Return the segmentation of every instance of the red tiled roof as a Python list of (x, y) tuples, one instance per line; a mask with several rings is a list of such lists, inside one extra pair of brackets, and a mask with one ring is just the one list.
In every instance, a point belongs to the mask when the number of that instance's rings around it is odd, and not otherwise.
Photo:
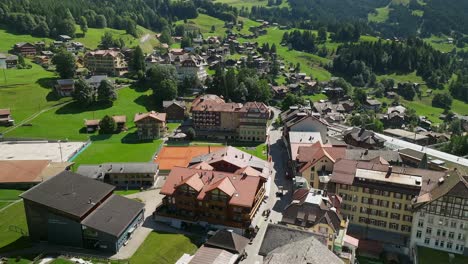
[(153, 111), (150, 112), (141, 114), (142, 113), (139, 113), (135, 114), (134, 121), (135, 122), (137, 122), (145, 118), (149, 117), (153, 119), (157, 120), (161, 122), (166, 122), (166, 113), (160, 113)]
[(345, 157), (346, 153), (346, 146), (338, 146), (324, 145), (319, 141), (308, 147), (299, 147), (298, 151), (297, 160), (302, 163), (307, 163), (299, 171), (303, 171), (313, 165), (319, 160), (324, 157), (328, 157), (332, 162), (336, 162), (336, 161)]
[(192, 168), (174, 167), (171, 171), (164, 185), (161, 190), (161, 194), (168, 195), (173, 195), (178, 187), (183, 184), (192, 184), (198, 187), (199, 183), (196, 179), (186, 179), (193, 177), (198, 179), (203, 183), (203, 187), (200, 190), (197, 199), (201, 200), (205, 199), (207, 193), (215, 189), (218, 189), (225, 193), (230, 197), (228, 204), (246, 207), (250, 207), (253, 205), (256, 195), (261, 183), (259, 177), (245, 176), (236, 175), (236, 174), (214, 171), (201, 170)]

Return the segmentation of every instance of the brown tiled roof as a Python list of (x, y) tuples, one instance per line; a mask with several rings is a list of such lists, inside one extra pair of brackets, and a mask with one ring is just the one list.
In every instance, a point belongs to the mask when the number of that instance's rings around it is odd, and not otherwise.
[(153, 111), (146, 113), (139, 113), (135, 114), (134, 121), (135, 122), (139, 122), (139, 121), (148, 117), (157, 120), (161, 122), (166, 122), (166, 113), (160, 113)]
[(301, 163), (307, 163), (301, 167), (301, 171), (303, 171), (311, 166), (313, 166), (317, 161), (326, 156), (333, 162), (334, 162), (345, 157), (346, 147), (342, 146), (338, 146), (322, 145), (321, 142), (315, 142), (312, 146), (304, 147), (299, 147), (298, 154), (296, 160)]
[(86, 120), (85, 118), (85, 126), (98, 126), (100, 121), (101, 120)]
[(122, 116), (113, 116), (114, 121), (117, 123), (126, 123), (126, 116), (124, 115), (120, 115)]
[(203, 183), (203, 187), (199, 192), (197, 198), (199, 200), (204, 200), (206, 193), (217, 188), (226, 193), (230, 198), (228, 204), (246, 207), (250, 207), (253, 205), (257, 191), (261, 185), (259, 177), (246, 176), (242, 176), (230, 173), (215, 171), (209, 171), (190, 168), (178, 167), (174, 167), (169, 174), (165, 183), (161, 190), (161, 194), (168, 195), (172, 195), (175, 193), (177, 186), (180, 186), (183, 182), (188, 184), (187, 178), (194, 177), (194, 174)]
[(240, 111), (243, 112), (256, 112), (266, 114), (270, 113), (268, 108), (264, 103), (260, 102), (246, 102), (243, 106)]
[(42, 172), (47, 168), (50, 162), (49, 160), (6, 160), (4, 161), (0, 161), (0, 183), (21, 183), (38, 182), (42, 181), (41, 176)]
[(95, 51), (91, 51), (86, 53), (85, 56), (102, 56), (100, 57), (109, 56), (115, 57), (119, 55), (123, 55), (121, 52), (113, 50), (99, 50)]
[(437, 184), (435, 184), (428, 186), (429, 190), (424, 194), (417, 198), (416, 204), (428, 202), (435, 200), (449, 193), (454, 196), (468, 198), (468, 181), (457, 171), (451, 171), (444, 176), (446, 177), (441, 177), (432, 181)]
[(10, 115), (11, 113), (10, 109), (0, 109), (0, 115)]
[(242, 104), (238, 103), (226, 103), (223, 99), (216, 95), (209, 94), (203, 95), (198, 97), (192, 102), (191, 111), (195, 111), (218, 112), (234, 112), (238, 111), (242, 108)]
[(194, 164), (191, 166), (189, 167), (192, 168), (204, 170), (214, 170), (214, 167), (213, 167), (206, 162), (199, 162), (201, 163)]

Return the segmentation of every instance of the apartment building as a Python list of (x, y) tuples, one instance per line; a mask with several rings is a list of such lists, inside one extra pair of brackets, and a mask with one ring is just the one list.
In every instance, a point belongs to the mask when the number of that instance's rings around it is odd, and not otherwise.
[(128, 72), (128, 66), (125, 60), (125, 56), (119, 51), (113, 50), (96, 50), (98, 51), (87, 52), (84, 56), (84, 64), (87, 69), (93, 74), (106, 74), (112, 76), (120, 76), (127, 72)]
[(154, 139), (160, 138), (165, 135), (167, 129), (166, 124), (166, 113), (158, 113), (153, 111), (146, 113), (137, 113), (134, 118), (134, 122), (137, 127), (138, 131), (138, 137), (143, 140)]
[(265, 104), (257, 102), (248, 102), (244, 105), (240, 103), (226, 103), (220, 96), (208, 94), (197, 97), (192, 103), (191, 110), (194, 129), (197, 131), (197, 136), (224, 139), (261, 142), (266, 140), (266, 132), (267, 122), (269, 118), (269, 109)]
[(267, 124), (269, 117), (269, 110), (267, 106), (263, 103), (255, 102), (247, 102), (242, 107), (239, 112), (239, 128), (238, 139), (241, 141), (256, 141), (260, 142), (266, 140), (266, 130)]
[(394, 245), (407, 250), (412, 229), (413, 216), (412, 207), (412, 199), (426, 193), (436, 185), (439, 178), (444, 177), (447, 172), (442, 172), (393, 166), (373, 161), (367, 162), (342, 159), (334, 164), (330, 182), (326, 187), (330, 192), (334, 192), (343, 198), (341, 209), (343, 216), (348, 218), (351, 225), (349, 231), (361, 238), (375, 240)]
[(413, 217), (411, 237), (411, 257), (413, 257), (419, 246), (445, 251), (450, 253), (468, 255), (468, 176), (463, 176), (456, 171), (438, 179), (437, 183), (431, 191), (415, 199), (413, 205), (415, 211)]
[[(338, 210), (334, 205), (333, 201), (328, 196), (326, 191), (317, 189), (299, 189), (294, 193), (292, 202), (283, 211), (282, 223), (290, 227), (312, 232), (326, 238), (326, 245), (328, 249), (338, 254), (342, 253), (345, 242), (345, 238), (348, 226), (348, 220), (342, 217)], [(344, 252), (349, 254), (343, 254), (343, 256), (351, 257), (351, 263), (354, 263), (355, 252), (351, 249), (345, 247)]]
[(196, 224), (204, 226), (210, 225), (210, 227), (219, 229), (228, 228), (239, 234), (243, 234), (250, 228), (251, 222), (254, 216), (262, 202), (265, 192), (264, 184), (259, 176), (252, 176), (245, 174), (239, 174), (193, 168), (178, 167), (174, 167), (171, 171), (164, 185), (161, 190), (161, 194), (166, 195), (163, 199), (162, 204), (156, 209), (155, 216), (155, 220), (165, 222), (177, 228), (180, 228), (192, 224)]

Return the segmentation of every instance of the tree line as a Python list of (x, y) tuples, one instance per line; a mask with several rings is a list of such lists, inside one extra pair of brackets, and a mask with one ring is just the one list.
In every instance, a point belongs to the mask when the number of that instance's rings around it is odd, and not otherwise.
[(387, 74), (396, 72), (406, 74), (416, 71), (416, 74), (422, 77), (430, 87), (441, 88), (451, 77), (453, 70), (453, 62), (450, 55), (442, 53), (420, 39), (416, 38), (409, 38), (405, 41), (400, 42), (392, 41), (363, 42), (352, 44), (345, 44), (338, 47), (331, 69), (334, 73), (344, 76), (356, 86), (363, 86), (372, 81), (371, 77), (373, 73), (380, 74)]
[(69, 0), (65, 1), (47, 0), (36, 1), (30, 0), (0, 0), (0, 23), (19, 33), (28, 34), (43, 37), (55, 37), (62, 34), (75, 36), (75, 24), (80, 25), (86, 31), (88, 27), (97, 28), (103, 28), (107, 27), (124, 30), (133, 35), (137, 34), (137, 25), (157, 31), (162, 31), (170, 27), (171, 23), (180, 19), (192, 19), (198, 16), (198, 8), (208, 14), (224, 20), (237, 20), (237, 9), (225, 5), (215, 4), (208, 0), (179, 0), (175, 1), (157, 0), (109, 0), (105, 1), (87, 0)]

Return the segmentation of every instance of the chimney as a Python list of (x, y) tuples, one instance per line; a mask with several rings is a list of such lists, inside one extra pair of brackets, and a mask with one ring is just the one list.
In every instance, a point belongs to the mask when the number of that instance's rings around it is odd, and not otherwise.
[(390, 177), (391, 173), (392, 175), (392, 166), (388, 166), (388, 168), (387, 173), (385, 177), (387, 178)]
[(183, 176), (180, 176), (181, 180), (182, 183), (183, 180)]

